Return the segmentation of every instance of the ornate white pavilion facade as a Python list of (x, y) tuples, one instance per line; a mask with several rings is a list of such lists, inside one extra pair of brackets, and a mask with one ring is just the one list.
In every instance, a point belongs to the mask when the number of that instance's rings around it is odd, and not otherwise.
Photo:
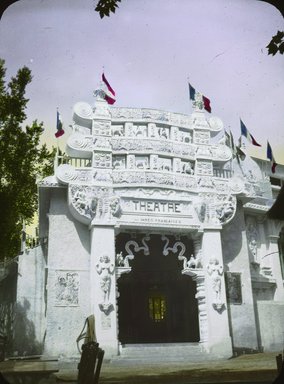
[[(159, 349), (181, 345), (184, 351), (198, 350), (199, 356), (228, 358), (237, 350), (249, 351), (280, 350), (283, 346), (284, 291), (283, 286), (283, 255), (280, 251), (282, 222), (267, 220), (266, 213), (272, 204), (277, 187), (271, 186), (269, 164), (247, 157), (242, 159), (234, 157), (223, 136), (217, 140), (223, 130), (223, 122), (218, 118), (209, 116), (204, 110), (201, 96), (197, 94), (191, 116), (158, 110), (110, 107), (103, 98), (101, 92), (96, 92), (94, 107), (80, 101), (74, 106), (73, 131), (67, 142), (68, 162), (55, 166), (55, 174), (43, 180), (39, 185), (40, 207), (40, 237), (44, 240), (41, 251), (21, 256), (19, 260), (18, 301), (26, 300), (29, 304), (28, 315), (34, 324), (36, 337), (42, 345), (45, 354), (52, 355), (72, 356), (76, 354), (76, 339), (87, 316), (95, 314), (97, 340), (109, 356), (123, 355), (136, 345), (150, 345)], [(283, 167), (279, 166), (275, 178), (284, 179)]]

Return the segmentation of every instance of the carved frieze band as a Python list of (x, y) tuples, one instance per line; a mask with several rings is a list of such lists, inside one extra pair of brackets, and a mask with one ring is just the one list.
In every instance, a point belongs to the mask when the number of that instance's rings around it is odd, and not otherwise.
[(132, 170), (124, 171), (123, 170), (117, 171), (114, 170), (112, 174), (114, 184), (139, 184), (141, 185), (146, 184), (172, 186), (177, 188), (192, 189), (196, 189), (197, 185), (195, 177), (187, 175), (182, 176), (178, 174), (158, 172)]
[[(154, 121), (164, 123), (175, 126), (187, 127), (191, 127), (201, 125), (199, 121), (196, 117), (175, 113), (167, 112), (159, 110), (150, 109), (128, 108), (116, 108), (112, 107), (111, 112), (112, 120), (122, 121), (126, 120), (131, 121)], [(211, 117), (208, 122), (206, 126), (208, 128), (212, 131), (217, 132), (222, 131), (223, 125), (219, 118)], [(202, 115), (202, 123), (204, 119), (205, 120)]]
[[(204, 145), (199, 147), (194, 145), (185, 143), (149, 138), (138, 138), (115, 137), (111, 139), (101, 135), (103, 131), (101, 125), (96, 130), (98, 134), (94, 136), (85, 135), (78, 133), (72, 134), (68, 139), (67, 143), (70, 148), (74, 150), (91, 153), (94, 150), (105, 150), (117, 152), (130, 151), (168, 154), (172, 157), (186, 157), (193, 160), (197, 157), (217, 160), (222, 161), (228, 161), (231, 157), (231, 152), (229, 148), (223, 145), (215, 146)], [(205, 143), (209, 145), (209, 138)], [(196, 139), (196, 144), (199, 144), (199, 140)]]

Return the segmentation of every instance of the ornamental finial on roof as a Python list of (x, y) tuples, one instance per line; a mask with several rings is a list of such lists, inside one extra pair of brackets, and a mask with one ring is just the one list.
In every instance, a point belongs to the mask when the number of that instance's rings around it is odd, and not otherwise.
[(93, 91), (93, 95), (96, 99), (97, 100), (105, 100), (105, 86), (103, 82), (101, 80), (97, 88)]
[(194, 110), (203, 110), (204, 108), (204, 103), (202, 94), (198, 92), (196, 92), (195, 95), (193, 102), (192, 102)]

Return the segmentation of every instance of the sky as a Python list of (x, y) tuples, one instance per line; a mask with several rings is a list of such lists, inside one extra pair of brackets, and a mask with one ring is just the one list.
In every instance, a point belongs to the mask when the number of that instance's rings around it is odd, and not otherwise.
[(279, 11), (270, 4), (256, 0), (122, 0), (115, 14), (101, 19), (94, 10), (97, 0), (22, 0), (10, 6), (4, 13), (0, 22), (0, 57), (6, 61), (7, 79), (16, 74), (17, 69), (25, 65), (32, 70), (33, 80), (26, 90), (29, 101), (27, 112), (27, 124), (36, 119), (44, 122), (45, 130), (42, 141), (50, 145), (58, 145), (54, 135), (56, 128), (56, 107), (60, 111), (66, 133), (59, 141), (59, 146), (64, 149), (66, 140), (71, 131), (73, 105), (80, 100), (94, 105), (93, 91), (98, 86), (103, 69), (117, 96), (116, 107), (153, 108), (189, 114), (193, 111), (189, 98), (188, 83), (211, 100), (212, 114), (222, 119), (225, 128), (232, 131), (236, 141), (240, 135), (240, 118), (262, 147), (254, 149), (248, 146), (250, 153), (261, 158), (266, 158), (266, 140), (270, 142), (276, 162), (284, 164), (284, 56), (278, 54), (274, 56), (268, 55), (266, 47), (278, 30), (284, 30), (284, 20)]

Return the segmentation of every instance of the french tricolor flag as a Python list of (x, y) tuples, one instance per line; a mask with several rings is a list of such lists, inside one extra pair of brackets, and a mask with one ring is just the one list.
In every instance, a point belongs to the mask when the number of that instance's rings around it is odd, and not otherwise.
[(55, 134), (55, 137), (58, 138), (64, 134), (65, 133), (63, 129), (63, 125), (59, 111), (57, 111), (56, 123), (56, 127), (57, 131)]
[(274, 158), (271, 146), (270, 145), (268, 141), (267, 143), (267, 157), (271, 162), (272, 163), (271, 168), (272, 173), (275, 173), (275, 169), (277, 165), (277, 164)]
[(256, 146), (262, 147), (261, 146), (261, 145), (257, 143), (253, 136), (250, 134), (245, 125), (240, 118), (241, 132), (241, 134), (247, 138), (249, 142)]
[(107, 103), (111, 105), (115, 103), (116, 99), (115, 96), (115, 92), (112, 87), (111, 87), (104, 74), (103, 72), (102, 76), (102, 80), (106, 87), (106, 90), (104, 90), (105, 95), (105, 99), (107, 102)]
[[(204, 109), (210, 113), (211, 113), (211, 109), (210, 100), (206, 97), (202, 95), (204, 105)], [(195, 97), (196, 91), (194, 87), (192, 87), (190, 83), (188, 83), (189, 87), (189, 92), (190, 98), (191, 100), (195, 100)]]

